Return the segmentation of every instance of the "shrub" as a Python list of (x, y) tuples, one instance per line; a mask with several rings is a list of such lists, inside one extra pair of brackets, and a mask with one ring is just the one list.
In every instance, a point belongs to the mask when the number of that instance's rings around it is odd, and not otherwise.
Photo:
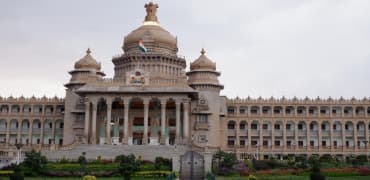
[(83, 177), (83, 180), (96, 180), (96, 177), (95, 176), (87, 175)]

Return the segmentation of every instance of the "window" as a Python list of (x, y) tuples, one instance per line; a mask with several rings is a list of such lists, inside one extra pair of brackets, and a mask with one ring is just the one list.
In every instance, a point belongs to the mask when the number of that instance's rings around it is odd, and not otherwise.
[(322, 130), (326, 130), (326, 125), (324, 124), (322, 124), (321, 127)]
[(207, 136), (205, 135), (199, 135), (198, 138), (198, 142), (200, 143), (204, 143), (208, 141), (207, 138)]
[(280, 141), (279, 140), (275, 140), (274, 145), (276, 146), (280, 146)]
[(297, 112), (299, 114), (303, 114), (303, 110), (302, 109), (298, 109)]
[(322, 146), (326, 146), (326, 141), (322, 141)]
[(240, 108), (240, 114), (245, 114), (246, 113), (246, 109), (244, 108)]
[(337, 145), (337, 141), (334, 141), (333, 143), (334, 147), (335, 147), (339, 146)]
[(332, 114), (336, 114), (337, 112), (336, 108), (335, 110), (334, 108), (332, 111)]
[(252, 109), (251, 112), (253, 114), (257, 114), (258, 112), (256, 109)]
[(348, 124), (345, 124), (345, 130), (349, 130), (349, 128)]
[(227, 142), (229, 146), (233, 146), (234, 144), (234, 140), (228, 140), (228, 142)]
[(201, 114), (197, 117), (199, 117), (198, 122), (201, 124), (208, 124), (208, 115), (204, 114)]
[(337, 130), (337, 125), (335, 124), (333, 124), (333, 129), (336, 130)]
[(280, 114), (280, 110), (279, 109), (275, 109), (274, 112), (276, 114)]
[(298, 146), (303, 146), (303, 141), (298, 141)]
[(310, 146), (314, 146), (314, 144), (315, 146), (314, 141), (310, 141)]
[(245, 123), (241, 123), (240, 125), (240, 129), (244, 129), (242, 130), (246, 129), (246, 124)]
[(291, 124), (286, 124), (286, 129), (289, 130), (291, 129)]
[(235, 124), (233, 122), (229, 122), (228, 125), (228, 129), (232, 130), (235, 129)]
[(310, 124), (310, 130), (314, 130), (314, 125), (312, 124)]
[(255, 146), (259, 143), (255, 140), (252, 140), (251, 143), (251, 145)]
[(301, 130), (303, 129), (303, 124), (298, 124), (298, 129)]
[(312, 109), (310, 109), (309, 112), (309, 114), (314, 114), (314, 110)]
[(234, 114), (235, 112), (235, 111), (234, 107), (228, 107), (228, 114)]
[(268, 141), (266, 140), (263, 141), (263, 146), (268, 146)]
[(291, 146), (292, 144), (292, 142), (288, 140), (286, 143), (287, 146)]
[(326, 110), (320, 110), (321, 115), (322, 114), (326, 114)]
[(268, 125), (267, 124), (263, 124), (263, 130), (267, 130), (268, 129)]
[(275, 124), (274, 126), (275, 130), (280, 130), (280, 124)]
[(258, 128), (257, 124), (251, 124), (251, 129), (255, 130), (259, 129)]
[(290, 109), (286, 109), (285, 113), (286, 111), (286, 114), (291, 114), (291, 110)]
[(245, 140), (240, 140), (240, 144), (241, 146), (245, 146)]
[[(60, 129), (63, 129), (64, 127), (64, 123), (62, 123), (64, 122), (60, 123)], [(149, 122), (148, 121), (148, 123), (149, 123)]]
[(345, 143), (347, 148), (348, 146), (349, 148), (349, 141), (346, 141)]

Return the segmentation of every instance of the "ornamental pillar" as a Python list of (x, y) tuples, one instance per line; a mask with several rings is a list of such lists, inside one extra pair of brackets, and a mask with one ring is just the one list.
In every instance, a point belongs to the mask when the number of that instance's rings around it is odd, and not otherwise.
[(166, 104), (167, 100), (165, 99), (161, 99), (161, 138), (160, 142), (162, 145), (166, 144), (166, 141), (167, 135), (165, 131), (166, 119)]
[(85, 118), (84, 133), (84, 137), (86, 142), (84, 143), (89, 144), (89, 129), (90, 113), (90, 103), (89, 101), (85, 101)]
[(176, 105), (176, 132), (175, 143), (178, 144), (179, 144), (180, 140), (180, 118), (181, 102), (178, 100), (177, 99), (175, 103)]
[(184, 108), (183, 121), (184, 133), (183, 133), (185, 141), (187, 142), (189, 139), (189, 101), (187, 100), (183, 102)]
[(105, 138), (106, 143), (111, 144), (111, 117), (112, 104), (112, 100), (111, 98), (107, 98), (106, 100), (107, 106), (107, 112), (106, 133), (106, 140)]
[(144, 98), (146, 99), (143, 100), (144, 108), (144, 132), (142, 142), (144, 144), (148, 144), (148, 121), (149, 105), (149, 99)]
[(96, 129), (97, 113), (97, 105), (98, 101), (94, 101), (93, 103), (92, 101), (92, 137), (91, 135), (92, 139), (92, 144), (97, 144), (97, 139), (96, 134), (97, 136)]
[(129, 109), (130, 99), (132, 98), (126, 97), (123, 98), (124, 102), (123, 101), (124, 105), (124, 137), (122, 138), (122, 142), (125, 144), (130, 144), (133, 142), (129, 142), (130, 138), (129, 137), (129, 132), (128, 134), (129, 128), (128, 129), (129, 123)]

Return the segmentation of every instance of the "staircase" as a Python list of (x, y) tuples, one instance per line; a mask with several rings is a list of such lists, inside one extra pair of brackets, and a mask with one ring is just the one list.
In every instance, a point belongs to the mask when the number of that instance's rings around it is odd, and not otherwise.
[(141, 156), (142, 160), (147, 160), (154, 161), (156, 157), (160, 156), (161, 157), (168, 158), (179, 157), (189, 150), (189, 146), (183, 146), (179, 145), (175, 146), (155, 145), (95, 145), (77, 144), (73, 149), (63, 150), (41, 150), (42, 154), (46, 156), (49, 160), (54, 161), (62, 159), (77, 160), (80, 155), (84, 152), (86, 153), (85, 157), (89, 160), (96, 160), (101, 155), (101, 159), (112, 160), (117, 156), (123, 154), (128, 155), (133, 153), (136, 157)]

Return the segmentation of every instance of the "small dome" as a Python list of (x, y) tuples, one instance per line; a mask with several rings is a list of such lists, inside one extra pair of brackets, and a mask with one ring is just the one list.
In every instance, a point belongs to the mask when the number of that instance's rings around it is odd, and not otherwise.
[(99, 64), (91, 55), (91, 50), (88, 48), (86, 52), (86, 54), (83, 58), (76, 62), (74, 68), (75, 66), (75, 69), (92, 68), (98, 70), (102, 69), (101, 68), (100, 62)]
[(202, 48), (201, 54), (199, 58), (194, 61), (194, 62), (190, 64), (190, 70), (205, 69), (217, 70), (216, 69), (216, 64), (209, 59), (205, 54), (205, 50)]

